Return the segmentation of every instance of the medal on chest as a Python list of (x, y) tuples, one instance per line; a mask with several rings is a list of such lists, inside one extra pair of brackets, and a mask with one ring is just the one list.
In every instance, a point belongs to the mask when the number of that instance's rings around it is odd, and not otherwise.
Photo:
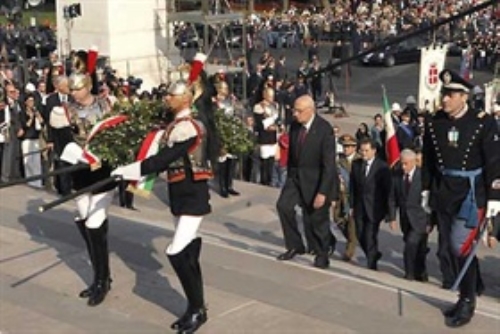
[(448, 134), (448, 145), (452, 147), (457, 147), (458, 145), (459, 133), (458, 129), (454, 126), (453, 126), (449, 129)]

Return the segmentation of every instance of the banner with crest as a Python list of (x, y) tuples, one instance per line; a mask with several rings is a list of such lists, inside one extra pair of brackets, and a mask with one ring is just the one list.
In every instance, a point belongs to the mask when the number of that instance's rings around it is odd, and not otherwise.
[(493, 111), (493, 107), (494, 105), (497, 101), (498, 96), (500, 96), (500, 79), (496, 79), (484, 85), (485, 99), (485, 111), (490, 115)]
[(439, 73), (444, 69), (447, 51), (447, 46), (438, 46), (432, 45), (421, 49), (421, 54), (419, 84), (419, 91), (418, 106), (420, 110), (425, 110), (434, 111), (434, 107), (438, 105), (440, 96), (441, 83), (439, 79)]

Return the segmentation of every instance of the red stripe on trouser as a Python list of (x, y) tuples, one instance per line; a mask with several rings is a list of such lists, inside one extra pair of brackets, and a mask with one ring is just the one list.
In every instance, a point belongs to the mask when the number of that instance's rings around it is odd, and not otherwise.
[(467, 256), (471, 250), (473, 243), (473, 242), (476, 238), (477, 234), (478, 234), (481, 227), (481, 224), (484, 218), (484, 214), (485, 212), (484, 208), (480, 208), (482, 209), (478, 209), (478, 220), (479, 222), (478, 226), (473, 229), (472, 229), (467, 238), (460, 248), (460, 253), (459, 251), (460, 256)]

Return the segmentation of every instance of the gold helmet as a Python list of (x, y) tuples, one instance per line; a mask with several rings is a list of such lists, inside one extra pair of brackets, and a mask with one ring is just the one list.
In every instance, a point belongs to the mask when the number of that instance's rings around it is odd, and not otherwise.
[(69, 79), (69, 86), (71, 90), (79, 90), (85, 87), (91, 89), (93, 94), (97, 94), (98, 89), (96, 72), (97, 58), (98, 54), (97, 49), (93, 47), (88, 51), (80, 50), (75, 53), (72, 58), (72, 73)]

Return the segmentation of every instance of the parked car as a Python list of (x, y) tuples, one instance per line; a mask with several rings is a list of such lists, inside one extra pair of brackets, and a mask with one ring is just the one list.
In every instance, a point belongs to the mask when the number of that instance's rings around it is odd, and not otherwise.
[[(402, 64), (419, 62), (421, 57), (421, 49), (429, 44), (424, 38), (410, 38), (412, 39), (405, 40), (397, 44), (389, 46), (384, 49), (377, 52), (371, 53), (362, 58), (361, 63), (366, 66), (375, 65), (390, 67)], [(388, 42), (386, 40), (381, 43)]]

